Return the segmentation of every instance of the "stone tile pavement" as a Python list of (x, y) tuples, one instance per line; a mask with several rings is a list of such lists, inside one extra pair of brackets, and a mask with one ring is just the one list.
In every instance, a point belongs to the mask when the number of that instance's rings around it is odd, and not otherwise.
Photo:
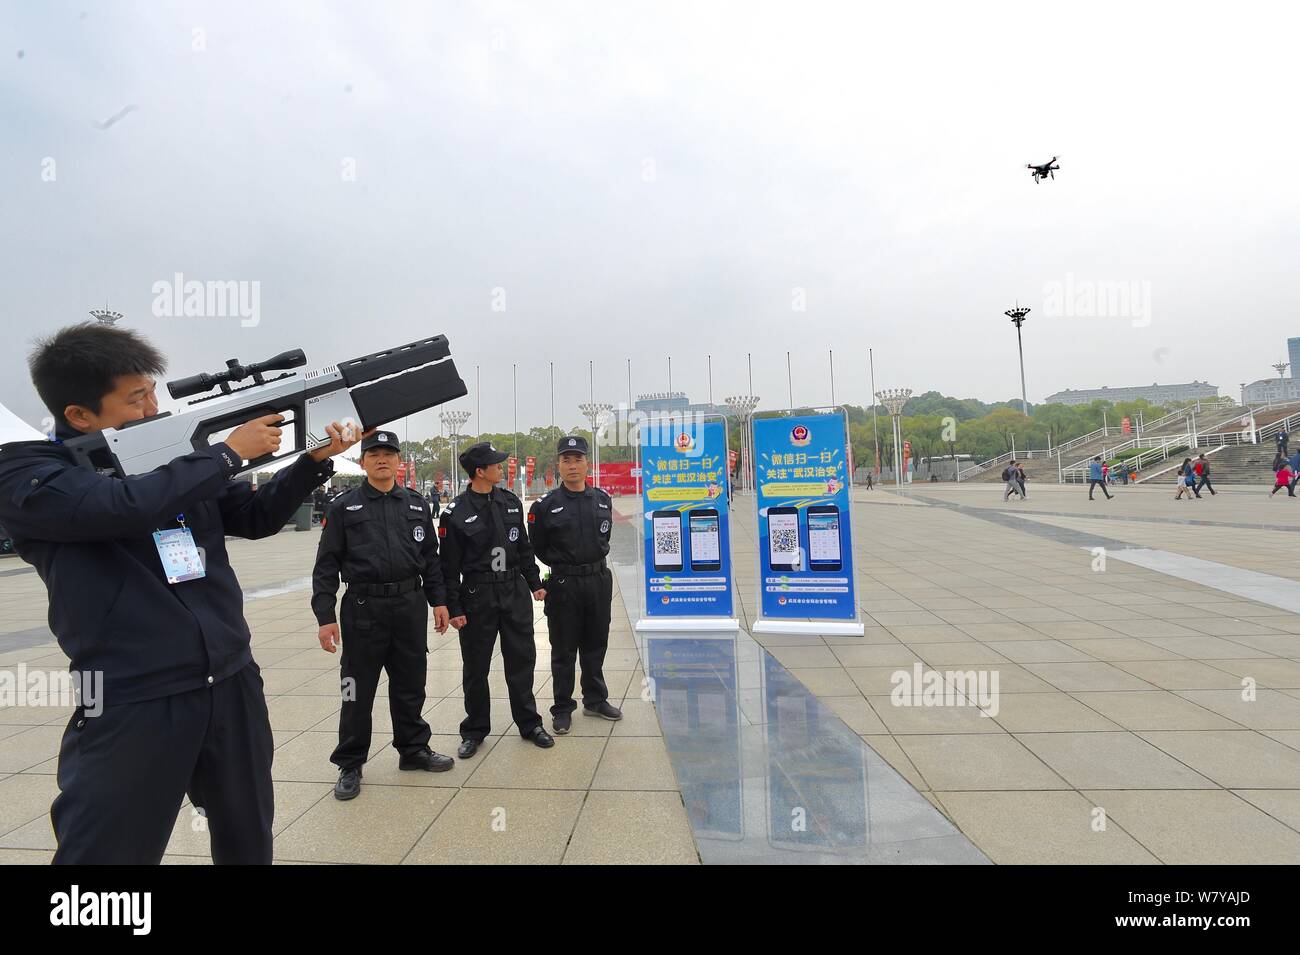
[[(487, 747), (444, 774), (400, 772), (391, 742), (385, 676), (375, 704), (373, 744), (360, 798), (343, 804), (331, 797), (337, 772), (328, 758), (338, 738), (338, 658), (319, 649), (307, 589), (292, 590), (310, 570), (317, 534), (287, 531), (267, 541), (229, 541), (233, 561), (245, 590), (268, 594), (245, 602), (257, 661), (262, 668), (276, 748), (273, 772), (276, 790), (275, 861), (285, 863), (698, 863), (695, 845), (651, 703), (642, 700), (643, 677), (623, 602), (616, 597), (606, 675), (612, 699), (626, 710), (619, 724), (575, 715), (574, 731), (546, 752), (520, 739), (511, 723), (498, 650), (491, 677), (495, 726)], [(49, 862), (54, 844), (47, 813), (56, 787), (57, 750), (67, 711), (27, 706), (0, 708), (0, 864)], [(433, 730), (432, 748), (454, 755), (463, 708), (460, 690), (461, 661), (454, 630), (441, 637), (431, 630), (425, 715)], [(0, 649), (19, 632), (45, 626), (45, 593), (35, 573), (0, 576)], [(187, 803), (180, 809), (165, 863), (209, 863), (204, 825)], [(66, 659), (54, 644), (0, 650), (0, 667), (66, 667)], [(545, 616), (537, 604), (538, 666), (534, 688), (540, 710), (552, 704)], [(0, 571), (26, 566), (7, 560)]]
[[(1300, 510), (1255, 491), (1227, 490), (1184, 507), (1162, 489), (1118, 488), (1115, 501), (1088, 502), (1082, 488), (1030, 485), (1028, 501), (1003, 505), (997, 486), (917, 485), (901, 496), (891, 491), (856, 492), (852, 529), (865, 638), (756, 635), (757, 640), (953, 821), (993, 862), (1222, 862), (1300, 862), (1300, 615), (1112, 559), (1096, 572), (1093, 553), (1072, 539), (1052, 540), (1052, 527), (1085, 529), (1102, 536), (1292, 578)], [(892, 704), (893, 674), (919, 664), (928, 669), (997, 672), (1001, 684), (996, 715), (982, 715), (976, 706), (905, 707)], [(751, 558), (736, 560), (745, 612), (755, 606), (754, 521), (742, 506), (732, 526)], [(982, 515), (981, 511), (1035, 513), (1040, 531), (1028, 532)], [(1088, 514), (1092, 508), (1132, 521), (1052, 517), (1049, 512)], [(1167, 524), (1168, 518), (1214, 521), (1224, 526)], [(1256, 683), (1254, 700), (1242, 700), (1244, 678)]]
[[(1262, 599), (1245, 599), (1182, 577), (1111, 558), (1100, 571), (1089, 543), (1150, 548), (1292, 580), (1300, 507), (1256, 490), (1223, 489), (1217, 498), (1175, 503), (1165, 489), (1117, 488), (1115, 501), (1087, 502), (1085, 489), (1031, 484), (1028, 502), (1003, 504), (997, 485), (918, 485), (905, 493), (856, 491), (853, 527), (859, 601), (865, 637), (755, 636), (764, 648), (995, 862), (1300, 862), (1300, 617)], [(316, 535), (285, 532), (269, 541), (231, 543), (266, 684), (276, 742), (277, 862), (695, 862), (698, 857), (654, 707), (642, 697), (643, 676), (625, 604), (616, 598), (608, 671), (612, 693), (628, 714), (617, 726), (577, 717), (574, 733), (543, 753), (498, 724), (487, 751), (441, 776), (397, 772), (381, 685), (375, 713), (375, 744), (361, 799), (342, 805), (331, 798), (337, 711), (336, 659), (318, 650), (303, 579), (309, 571)], [(0, 708), (0, 862), (45, 862), (53, 848), (47, 820), (58, 741), (66, 715), (46, 708)], [(0, 667), (67, 665), (45, 629), (45, 594), (37, 578), (11, 559), (0, 563)], [(895, 673), (916, 667), (997, 674), (999, 693), (985, 716), (966, 693), (949, 706), (898, 706), (891, 698)], [(439, 751), (453, 750), (460, 716), (459, 656), (454, 637), (430, 637), (427, 713)], [(749, 627), (755, 603), (756, 549), (751, 500), (741, 498), (734, 513), (733, 544), (742, 626)], [(205, 840), (186, 805), (179, 814), (167, 862), (206, 862)], [(538, 606), (538, 704), (548, 705), (545, 622)], [(493, 674), (494, 711), (507, 714), (500, 672)]]

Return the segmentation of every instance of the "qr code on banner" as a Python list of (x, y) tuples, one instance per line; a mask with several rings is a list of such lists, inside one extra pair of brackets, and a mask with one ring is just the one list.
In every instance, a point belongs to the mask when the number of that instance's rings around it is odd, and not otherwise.
[(680, 530), (658, 532), (654, 538), (656, 555), (675, 555), (681, 552)]
[(772, 550), (781, 553), (795, 553), (798, 549), (798, 533), (796, 529), (788, 528), (786, 529), (774, 529), (773, 534)]

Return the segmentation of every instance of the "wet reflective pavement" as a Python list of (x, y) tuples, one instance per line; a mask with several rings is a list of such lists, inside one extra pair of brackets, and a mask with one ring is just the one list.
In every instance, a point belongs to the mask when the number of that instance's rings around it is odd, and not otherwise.
[[(986, 864), (989, 860), (959, 830), (781, 664), (742, 630), (735, 635), (637, 634), (637, 644), (669, 754), (703, 863), (825, 864)], [(635, 562), (635, 523), (618, 525), (612, 553), (629, 619), (638, 619), (640, 583)]]

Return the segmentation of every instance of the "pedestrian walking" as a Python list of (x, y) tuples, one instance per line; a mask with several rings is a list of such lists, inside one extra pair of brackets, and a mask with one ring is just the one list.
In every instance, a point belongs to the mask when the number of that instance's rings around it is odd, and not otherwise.
[(1213, 497), (1216, 493), (1209, 479), (1210, 475), (1210, 463), (1203, 453), (1199, 455), (1196, 464), (1198, 479), (1198, 484), (1196, 488), (1199, 497), (1199, 490), (1207, 487)]
[(1017, 462), (1012, 460), (1000, 475), (1005, 484), (1003, 501), (1006, 502), (1012, 493), (1019, 495), (1021, 494), (1018, 477), (1017, 468)]
[(1185, 492), (1190, 500), (1195, 494), (1194, 487), (1194, 473), (1192, 470), (1190, 458), (1185, 458), (1178, 470), (1178, 488), (1175, 496), (1175, 500), (1182, 498)]
[(1288, 492), (1288, 496), (1295, 497), (1293, 480), (1293, 472), (1288, 461), (1283, 463), (1276, 473), (1275, 478), (1275, 484), (1269, 496), (1276, 494), (1278, 490), (1286, 488)]
[(1089, 464), (1088, 493), (1089, 500), (1093, 500), (1093, 493), (1096, 487), (1100, 487), (1108, 500), (1112, 497), (1109, 493), (1104, 480), (1105, 470), (1100, 456), (1096, 456)]

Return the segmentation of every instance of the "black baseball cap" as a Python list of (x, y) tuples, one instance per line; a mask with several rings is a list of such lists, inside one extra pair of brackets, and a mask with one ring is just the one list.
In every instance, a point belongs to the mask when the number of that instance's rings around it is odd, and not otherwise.
[(473, 477), (477, 468), (483, 468), (505, 461), (509, 455), (505, 452), (497, 450), (488, 442), (482, 442), (472, 445), (459, 455), (459, 462), (468, 475)]
[(570, 435), (561, 438), (557, 443), (556, 450), (559, 455), (566, 453), (580, 453), (587, 456), (589, 452), (588, 442), (586, 438), (580, 435)]
[(393, 431), (379, 430), (363, 439), (361, 443), (361, 453), (363, 457), (367, 450), (376, 447), (387, 447), (400, 454), (401, 450), (397, 437)]

